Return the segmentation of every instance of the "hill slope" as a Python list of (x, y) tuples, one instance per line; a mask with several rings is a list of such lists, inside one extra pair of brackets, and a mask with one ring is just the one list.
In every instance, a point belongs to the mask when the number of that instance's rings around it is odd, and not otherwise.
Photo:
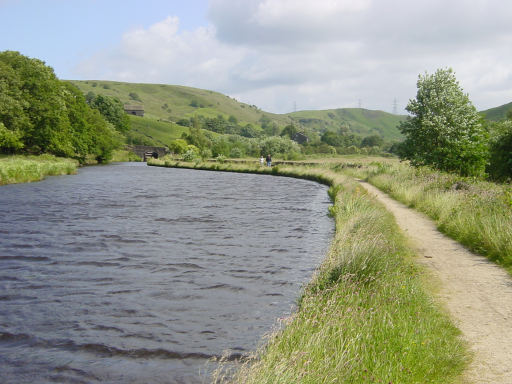
[[(263, 111), (255, 106), (242, 103), (225, 95), (212, 91), (182, 86), (155, 84), (144, 84), (89, 80), (91, 81), (70, 81), (85, 94), (90, 92), (119, 98), (124, 104), (144, 104), (145, 118), (174, 122), (197, 115), (208, 117), (215, 117), (220, 114), (227, 119), (231, 116), (235, 117), (240, 124), (246, 124), (261, 125), (262, 119), (272, 122), (282, 128), (288, 124), (293, 123), (309, 131), (316, 132), (320, 134), (327, 130), (337, 131), (343, 127), (347, 129), (348, 133), (353, 133), (359, 136), (378, 135), (387, 140), (394, 140), (402, 138), (397, 126), (405, 117), (384, 112), (355, 108), (318, 111), (303, 111), (286, 114), (274, 114)], [(139, 123), (139, 130), (143, 128)]]
[(312, 111), (301, 111), (287, 114), (303, 126), (321, 132), (328, 130), (332, 130), (336, 131), (340, 128), (345, 128), (350, 132), (360, 136), (378, 135), (387, 140), (396, 140), (401, 138), (402, 136), (397, 127), (401, 121), (405, 120), (405, 116), (395, 115), (381, 111), (368, 110), (360, 108), (346, 108), (339, 109)]
[(512, 110), (512, 101), (511, 103), (505, 104), (501, 106), (482, 111), (479, 113), (483, 115), (485, 119), (493, 121), (497, 121), (502, 120), (506, 118), (506, 115), (509, 110)]
[(108, 81), (69, 81), (80, 89), (85, 94), (90, 92), (119, 98), (124, 104), (144, 104), (145, 117), (162, 120), (176, 121), (182, 118), (188, 118), (197, 114), (207, 117), (215, 117), (220, 114), (227, 118), (232, 115), (236, 117), (239, 122), (258, 124), (263, 115), (282, 126), (291, 122), (287, 116), (269, 113), (262, 111), (255, 106), (248, 105), (222, 94), (213, 91), (174, 85), (128, 83)]

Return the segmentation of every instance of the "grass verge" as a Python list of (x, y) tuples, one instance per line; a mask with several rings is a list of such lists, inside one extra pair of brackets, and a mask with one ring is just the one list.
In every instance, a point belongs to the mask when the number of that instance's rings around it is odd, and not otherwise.
[(512, 184), (498, 184), (435, 171), (428, 168), (412, 168), (406, 164), (395, 162), (371, 162), (349, 170), (352, 174), (366, 179), (371, 183), (397, 200), (424, 213), (434, 220), (441, 231), (476, 252), (501, 265), (512, 274)]
[(132, 152), (127, 150), (115, 150), (114, 152), (113, 150), (113, 155), (111, 161), (114, 162), (141, 162), (142, 160), (139, 156)]
[(154, 160), (147, 163), (152, 165), (238, 172), (265, 173), (315, 180), (331, 186), (329, 194), (334, 204), (329, 210), (336, 223), (336, 232), (327, 256), (302, 294), (297, 311), (286, 321), (284, 327), (271, 334), (263, 347), (233, 372), (221, 364), (214, 377), (214, 382), (264, 383), (455, 383), (468, 361), (467, 349), (460, 337), (459, 331), (429, 293), (432, 287), (427, 287), (427, 273), (414, 263), (412, 252), (390, 213), (351, 178), (322, 165), (305, 167), (281, 166), (270, 168), (247, 164), (187, 163)]
[(30, 156), (19, 156), (8, 156), (0, 157), (0, 185), (16, 183), (39, 181), (43, 179), (47, 176), (64, 175), (77, 173), (78, 162), (72, 159), (60, 158), (50, 155)]

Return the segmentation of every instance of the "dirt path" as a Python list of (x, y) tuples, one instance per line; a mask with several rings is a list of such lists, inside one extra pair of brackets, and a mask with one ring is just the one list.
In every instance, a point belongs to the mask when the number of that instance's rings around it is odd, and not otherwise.
[(474, 352), (474, 359), (464, 377), (469, 383), (512, 384), (512, 278), (502, 269), (481, 256), (475, 255), (456, 242), (450, 239), (438, 231), (433, 221), (397, 202), (368, 183), (362, 182), (363, 186), (380, 201), (393, 213), (398, 224), (412, 240), (420, 257), (420, 262), (431, 268), (441, 283), (440, 295), (456, 324), (463, 333)]

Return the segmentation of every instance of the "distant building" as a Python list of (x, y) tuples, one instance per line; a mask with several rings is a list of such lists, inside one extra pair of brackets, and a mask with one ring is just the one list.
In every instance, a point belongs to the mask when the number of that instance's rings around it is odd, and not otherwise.
[(143, 105), (124, 105), (124, 109), (125, 113), (132, 115), (140, 116), (143, 117), (144, 115), (144, 109)]
[(304, 144), (309, 142), (309, 139), (305, 134), (298, 132), (296, 133), (295, 133), (292, 139), (298, 143), (300, 144)]

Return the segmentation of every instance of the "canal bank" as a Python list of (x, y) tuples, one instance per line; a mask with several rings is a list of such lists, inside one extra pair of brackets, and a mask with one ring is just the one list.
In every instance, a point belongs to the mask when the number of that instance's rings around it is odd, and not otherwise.
[(414, 254), (389, 212), (352, 179), (322, 166), (308, 167), (281, 166), (270, 168), (247, 164), (187, 163), (168, 161), (153, 161), (151, 165), (235, 172), (251, 172), (310, 179), (331, 185), (330, 194), (334, 204), (329, 210), (336, 223), (336, 232), (330, 250), (300, 299), (298, 310), (287, 320), (284, 329), (275, 333), (254, 357), (233, 372), (217, 371), (216, 382), (228, 381), (246, 383), (307, 383), (330, 382), (357, 383), (367, 382), (384, 383), (456, 383), (468, 362), (467, 347), (461, 338), (460, 333), (430, 292), (435, 291), (429, 273), (414, 262)]

